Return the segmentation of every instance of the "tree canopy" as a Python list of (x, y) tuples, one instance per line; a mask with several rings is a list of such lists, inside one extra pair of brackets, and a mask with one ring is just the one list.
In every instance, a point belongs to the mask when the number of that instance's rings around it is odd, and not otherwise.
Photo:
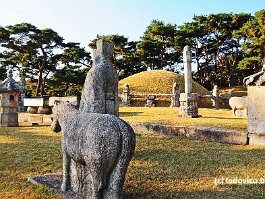
[(35, 88), (34, 94), (37, 96), (46, 94), (46, 81), (55, 71), (58, 73), (58, 67), (63, 67), (67, 70), (75, 68), (76, 69), (84, 65), (89, 68), (90, 54), (80, 47), (78, 43), (65, 43), (63, 38), (58, 33), (51, 29), (40, 29), (28, 23), (22, 23), (14, 25), (0, 28), (0, 36), (1, 46), (4, 50), (0, 54), (1, 60), (0, 60), (2, 67), (9, 67), (18, 68), (20, 75), (28, 77), (29, 79), (30, 85)]
[[(223, 87), (242, 84), (243, 77), (250, 75), (261, 69), (265, 56), (265, 10), (259, 10), (254, 16), (246, 13), (221, 13), (215, 14), (194, 16), (191, 22), (188, 22), (178, 26), (172, 23), (165, 23), (159, 20), (152, 20), (147, 27), (139, 41), (131, 41), (125, 36), (117, 34), (105, 35), (99, 35), (88, 45), (93, 48), (97, 39), (104, 39), (113, 42), (115, 46), (113, 56), (113, 63), (121, 79), (142, 71), (148, 70), (162, 69), (171, 70), (175, 72), (181, 71), (183, 66), (182, 53), (184, 46), (189, 45), (192, 47), (194, 66), (196, 70), (193, 74), (193, 79), (208, 89), (212, 89), (213, 85), (217, 85)], [(87, 71), (90, 69), (92, 62), (90, 53), (81, 47), (79, 43), (71, 42), (65, 42), (62, 36), (50, 28), (40, 29), (33, 25), (28, 23), (23, 23), (2, 27), (0, 25), (0, 81), (6, 77), (7, 66), (18, 70), (20, 75), (26, 77), (28, 91), (35, 95), (51, 95), (62, 96), (67, 95), (80, 94), (84, 83)]]

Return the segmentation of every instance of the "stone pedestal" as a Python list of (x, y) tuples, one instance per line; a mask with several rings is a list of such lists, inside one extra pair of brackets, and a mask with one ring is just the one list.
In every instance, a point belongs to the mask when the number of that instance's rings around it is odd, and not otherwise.
[(180, 96), (179, 102), (180, 101), (179, 115), (183, 117), (190, 117), (197, 118), (198, 116), (198, 103), (197, 105), (198, 98), (197, 94), (194, 93), (190, 94), (187, 98), (185, 93), (181, 93)]
[(265, 119), (264, 121), (265, 115), (265, 105), (264, 107), (265, 101), (265, 86), (248, 86), (248, 124), (249, 140), (249, 144), (254, 145), (264, 145), (265, 147)]
[(10, 112), (12, 113), (0, 113), (0, 118), (1, 126), (4, 127), (17, 127), (18, 125), (18, 113)]

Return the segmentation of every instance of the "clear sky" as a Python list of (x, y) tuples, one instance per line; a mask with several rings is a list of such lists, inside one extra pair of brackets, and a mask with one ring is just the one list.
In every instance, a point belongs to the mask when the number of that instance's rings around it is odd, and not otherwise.
[(30, 23), (40, 28), (51, 28), (63, 36), (66, 41), (79, 42), (82, 46), (87, 47), (87, 44), (97, 36), (95, 35), (119, 34), (130, 38), (128, 40), (138, 40), (153, 19), (158, 19), (167, 23), (171, 23), (181, 25), (185, 22), (191, 22), (194, 15), (205, 15), (219, 13), (223, 12), (228, 13), (239, 13), (241, 12), (254, 14), (255, 12), (265, 8), (265, 0), (0, 0), (0, 26), (12, 25), (24, 22)]

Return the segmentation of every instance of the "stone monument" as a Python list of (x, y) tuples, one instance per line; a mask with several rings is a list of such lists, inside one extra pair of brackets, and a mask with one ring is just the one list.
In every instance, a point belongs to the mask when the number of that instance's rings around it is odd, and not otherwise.
[[(68, 197), (71, 198), (96, 199), (122, 199), (122, 190), (128, 165), (132, 157), (135, 146), (135, 135), (133, 130), (128, 123), (120, 119), (116, 115), (82, 112), (78, 111), (75, 106), (72, 105), (68, 102), (55, 102), (53, 110), (54, 116), (52, 126), (53, 131), (58, 132), (62, 130), (63, 134), (62, 139), (63, 163), (63, 178), (61, 188), (62, 192), (76, 193), (76, 197)], [(76, 176), (77, 181), (72, 181), (72, 174), (73, 172)], [(74, 163), (75, 167), (71, 167), (71, 163)]]
[(124, 84), (123, 88), (122, 99), (122, 106), (130, 106), (130, 91), (129, 84), (125, 83), (127, 84)]
[(263, 67), (261, 71), (257, 73), (244, 78), (243, 83), (247, 86), (248, 96), (248, 109), (247, 107), (248, 113), (247, 111), (248, 122), (249, 144), (252, 145), (261, 145), (265, 146), (265, 119), (264, 121), (265, 115), (265, 105), (264, 107), (265, 101), (265, 63), (263, 63)]
[[(80, 107), (75, 106), (68, 102), (61, 102), (55, 101), (53, 112), (54, 114), (52, 126), (53, 131), (58, 132), (62, 130), (63, 172), (63, 176), (56, 174), (40, 177), (42, 178), (34, 177), (29, 179), (31, 182), (45, 184), (66, 198), (83, 199), (122, 199), (122, 190), (128, 165), (132, 157), (135, 146), (135, 135), (133, 130), (129, 124), (117, 117), (118, 115), (118, 76), (111, 62), (113, 46), (111, 43), (103, 40), (98, 40), (96, 44), (97, 48), (94, 51), (94, 63), (87, 75), (80, 102)], [(58, 182), (61, 182), (61, 189), (59, 188)]]
[(82, 92), (80, 104), (80, 111), (86, 112), (101, 113), (105, 113), (112, 114), (118, 116), (118, 76), (117, 71), (113, 68), (112, 63), (112, 52), (114, 47), (112, 43), (104, 40), (97, 40), (96, 45), (96, 49), (93, 50), (94, 58), (94, 62), (92, 67), (89, 71), (86, 77), (85, 83)]
[(7, 78), (0, 85), (0, 126), (4, 127), (14, 127), (18, 126), (18, 115), (17, 111), (19, 104), (19, 96), (22, 92), (23, 94), (23, 89), (13, 78), (12, 72), (11, 68), (8, 72)]
[(172, 87), (172, 92), (171, 103), (170, 107), (179, 107), (179, 100), (180, 94), (179, 89), (179, 85), (175, 82)]
[(197, 103), (198, 99), (197, 94), (193, 93), (192, 92), (192, 83), (191, 66), (192, 58), (191, 49), (189, 46), (185, 46), (183, 50), (184, 73), (185, 85), (185, 93), (181, 93), (180, 96), (179, 100), (180, 102), (179, 115), (183, 117), (198, 117), (198, 105)]
[(219, 89), (217, 85), (215, 85), (212, 92), (212, 97), (213, 95), (212, 100), (212, 104), (213, 102), (212, 107), (215, 108), (219, 108), (220, 102), (220, 93)]

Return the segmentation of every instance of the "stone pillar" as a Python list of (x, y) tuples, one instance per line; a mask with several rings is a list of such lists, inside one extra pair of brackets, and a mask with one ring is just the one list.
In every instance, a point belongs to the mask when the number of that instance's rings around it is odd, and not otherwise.
[(179, 100), (180, 96), (179, 89), (179, 85), (175, 82), (173, 85), (172, 91), (172, 95), (173, 95), (171, 98), (171, 103), (170, 107), (179, 107)]
[(187, 98), (192, 92), (192, 80), (191, 67), (192, 57), (191, 52), (191, 48), (189, 46), (185, 46), (183, 52), (184, 71), (185, 88), (185, 93)]
[(130, 106), (130, 93), (129, 84), (125, 83), (127, 84), (124, 84), (123, 88), (122, 99), (122, 106)]
[(217, 108), (219, 108), (220, 98), (220, 94), (219, 89), (217, 85), (215, 85), (212, 92), (212, 97), (213, 95), (212, 100), (212, 104), (213, 102), (212, 107)]
[(183, 52), (184, 71), (185, 85), (185, 93), (182, 93), (181, 92), (179, 101), (180, 101), (179, 115), (183, 117), (198, 117), (198, 98), (197, 94), (193, 93), (192, 92), (192, 83), (191, 64), (192, 58), (191, 49), (189, 46), (185, 46)]

